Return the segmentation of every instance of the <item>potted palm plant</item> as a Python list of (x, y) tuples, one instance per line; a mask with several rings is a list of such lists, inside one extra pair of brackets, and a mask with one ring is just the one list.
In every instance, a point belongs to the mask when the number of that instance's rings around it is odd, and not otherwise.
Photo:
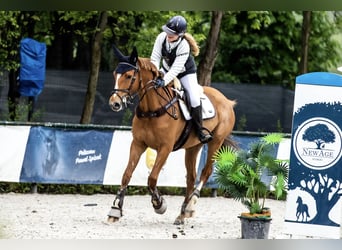
[(271, 184), (275, 197), (280, 199), (286, 192), (286, 186), (288, 174), (288, 160), (277, 160), (274, 153), (275, 145), (280, 143), (284, 136), (280, 133), (271, 133), (262, 137), (257, 141), (250, 144), (247, 150), (233, 148), (226, 146), (221, 147), (214, 155), (215, 165), (215, 178), (218, 184), (219, 188), (223, 189), (228, 195), (236, 200), (241, 201), (247, 208), (249, 212), (243, 212), (238, 216), (241, 221), (241, 238), (248, 238), (257, 239), (259, 238), (264, 239), (268, 238), (271, 216), (270, 210), (266, 206), (265, 202), (271, 191), (267, 184), (263, 182), (261, 177), (264, 172), (273, 177)]

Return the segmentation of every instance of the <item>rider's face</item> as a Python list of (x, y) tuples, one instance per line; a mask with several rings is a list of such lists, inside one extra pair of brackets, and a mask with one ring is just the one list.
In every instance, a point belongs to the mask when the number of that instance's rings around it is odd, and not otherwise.
[(178, 40), (179, 36), (174, 34), (167, 34), (167, 39), (169, 43), (170, 41), (170, 43)]

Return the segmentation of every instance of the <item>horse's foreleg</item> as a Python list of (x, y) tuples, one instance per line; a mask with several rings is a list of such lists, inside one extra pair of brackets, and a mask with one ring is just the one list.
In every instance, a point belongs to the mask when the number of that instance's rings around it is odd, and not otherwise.
[(156, 187), (155, 189), (152, 193), (151, 191), (151, 200), (154, 210), (157, 214), (164, 214), (167, 208), (167, 205), (165, 200), (161, 195), (157, 189)]
[(167, 207), (165, 199), (162, 197), (157, 188), (157, 180), (160, 172), (162, 168), (165, 163), (168, 156), (172, 149), (164, 148), (158, 151), (157, 150), (157, 155), (156, 160), (153, 167), (148, 179), (148, 184), (149, 190), (151, 194), (151, 201), (154, 209), (156, 213), (161, 214), (165, 213)]
[(125, 194), (126, 192), (126, 188), (118, 190), (117, 194), (110, 211), (109, 210), (108, 217), (108, 222), (115, 222), (119, 220), (119, 218), (121, 218), (123, 214), (122, 215), (122, 210), (124, 199)]
[(122, 210), (124, 199), (125, 193), (133, 172), (135, 169), (139, 161), (140, 157), (145, 150), (147, 146), (137, 144), (133, 139), (133, 141), (131, 145), (129, 160), (121, 181), (121, 186), (111, 207), (111, 209), (108, 214), (108, 218), (107, 221), (109, 222), (113, 222), (118, 221), (121, 216), (123, 215)]

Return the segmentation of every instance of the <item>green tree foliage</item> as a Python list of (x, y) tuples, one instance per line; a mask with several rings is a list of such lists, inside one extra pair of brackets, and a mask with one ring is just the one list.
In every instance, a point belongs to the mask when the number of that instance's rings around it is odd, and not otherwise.
[[(220, 51), (213, 74), (213, 79), (217, 81), (240, 83), (250, 83), (273, 84), (282, 85), (287, 87), (293, 89), (294, 80), (298, 73), (300, 57), (301, 42), (302, 16), (300, 12), (278, 11), (274, 12), (266, 11), (244, 11), (240, 12), (231, 12), (225, 15), (223, 22), (220, 45)], [(340, 33), (340, 26), (338, 26), (337, 19), (333, 17), (332, 12), (313, 11), (312, 23), (309, 44), (309, 71), (329, 71), (332, 67), (336, 67), (338, 61), (341, 61), (338, 51), (341, 45), (333, 37), (336, 33)]]
[(20, 40), (26, 37), (30, 37), (46, 43), (49, 45), (53, 39), (53, 35), (49, 32), (51, 27), (53, 24), (53, 20), (51, 19), (50, 12), (17, 11), (0, 11), (0, 69), (8, 71), (13, 69), (16, 70), (19, 68), (19, 46)]
[(318, 71), (327, 71), (334, 70), (342, 62), (341, 57), (342, 39), (335, 39), (335, 35), (340, 34), (341, 36), (341, 30), (342, 28), (340, 18), (341, 20), (341, 16), (334, 16), (332, 12), (313, 12), (312, 20), (311, 33), (311, 37), (309, 43), (309, 72)]
[[(186, 17), (188, 25), (188, 32), (192, 34), (196, 40), (200, 45), (204, 43), (206, 39), (206, 35), (209, 31), (210, 17), (208, 12), (189, 12), (183, 11), (179, 12), (171, 11), (157, 11), (141, 12), (130, 11), (126, 12), (111, 12), (108, 22), (109, 29), (112, 35), (112, 37), (107, 41), (105, 41), (105, 46), (109, 53), (112, 53), (112, 44), (114, 43), (119, 47), (122, 52), (126, 54), (130, 53), (132, 47), (136, 46), (140, 57), (150, 57), (155, 40), (158, 34), (162, 31), (161, 27), (174, 15), (182, 15)], [(111, 57), (112, 61), (116, 59)]]
[[(18, 44), (17, 42), (20, 38), (19, 25), (17, 21), (18, 13), (9, 11), (0, 11), (0, 60), (0, 69), (5, 70), (18, 69), (19, 65), (17, 58), (18, 52)], [(13, 43), (14, 40), (17, 43)]]
[[(0, 14), (0, 74), (7, 73), (9, 81), (8, 82), (9, 87), (8, 94), (8, 111), (10, 120), (17, 120), (17, 106), (19, 101), (18, 98), (19, 97), (17, 80), (20, 65), (19, 60), (19, 46), (21, 39), (28, 37), (36, 39), (40, 41), (49, 42), (51, 38), (51, 34), (49, 32), (51, 25), (49, 13), (41, 15), (41, 12), (21, 11), (1, 11)], [(28, 118), (30, 120), (30, 114)]]
[[(253, 83), (281, 85), (290, 89), (294, 88), (294, 79), (299, 73), (299, 67), (301, 52), (302, 12), (286, 11), (225, 11), (222, 19), (218, 52), (211, 79), (214, 82)], [(48, 47), (47, 58), (47, 68), (62, 69), (90, 70), (92, 62), (91, 56), (92, 38), (97, 31), (98, 11), (0, 11), (0, 70), (12, 70), (11, 85), (15, 84), (15, 75), (13, 71), (17, 70), (19, 66), (18, 48), (20, 40), (25, 37), (30, 37), (46, 43)], [(128, 53), (134, 45), (138, 48), (139, 56), (149, 57), (157, 34), (161, 31), (161, 27), (172, 15), (182, 15), (188, 20), (188, 32), (193, 34), (201, 49), (201, 53), (196, 59), (197, 63), (203, 61), (210, 28), (212, 11), (108, 11), (107, 26), (103, 31), (103, 38), (101, 44), (101, 60), (100, 71), (112, 71), (116, 65), (112, 50), (113, 42), (125, 53)], [(322, 11), (312, 11), (309, 42), (308, 71), (331, 71), (342, 64), (341, 54), (342, 20), (340, 12)]]

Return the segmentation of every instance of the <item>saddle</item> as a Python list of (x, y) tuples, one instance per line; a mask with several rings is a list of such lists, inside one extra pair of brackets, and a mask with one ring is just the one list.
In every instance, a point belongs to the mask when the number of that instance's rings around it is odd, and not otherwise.
[[(191, 108), (189, 95), (187, 91), (183, 88), (182, 87), (178, 78), (175, 78), (173, 84), (174, 88), (171, 89), (179, 96), (178, 100), (182, 114), (187, 121), (191, 120), (191, 114), (190, 112)], [(202, 108), (202, 118), (203, 120), (212, 118), (214, 117), (216, 113), (213, 105), (210, 100), (205, 94), (202, 86), (199, 85), (200, 96)]]
[[(186, 121), (186, 124), (180, 136), (173, 147), (173, 151), (180, 149), (184, 145), (187, 140), (189, 136), (193, 126), (191, 114), (190, 112), (191, 108), (190, 100), (188, 92), (182, 87), (180, 81), (176, 77), (173, 82), (173, 86), (172, 90), (177, 94), (179, 98), (177, 98), (179, 103), (180, 109)], [(201, 96), (200, 96), (202, 107), (202, 120), (209, 119), (214, 117), (216, 113), (213, 105), (209, 99), (205, 94), (203, 90), (203, 87), (199, 85), (199, 91), (201, 91)]]

